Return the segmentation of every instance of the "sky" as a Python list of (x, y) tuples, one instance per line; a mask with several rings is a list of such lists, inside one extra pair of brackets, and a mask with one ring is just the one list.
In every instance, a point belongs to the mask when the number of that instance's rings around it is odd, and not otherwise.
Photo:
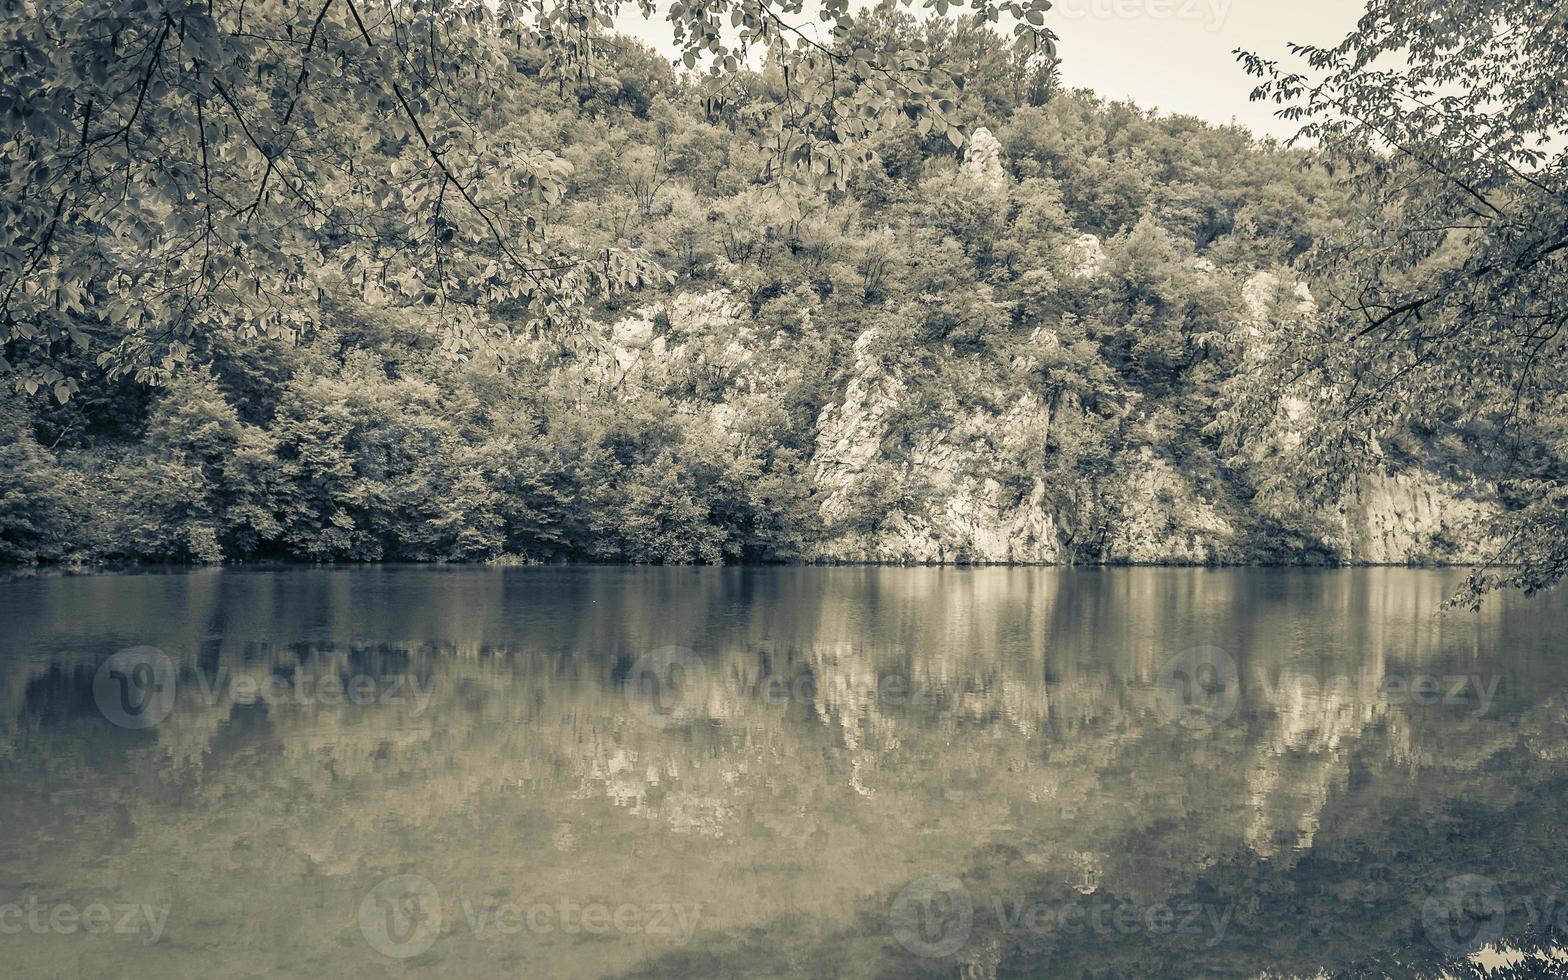
[[(1259, 134), (1287, 138), (1296, 127), (1273, 117), (1273, 105), (1248, 101), (1253, 82), (1235, 61), (1232, 51), (1239, 47), (1288, 62), (1287, 42), (1334, 44), (1349, 32), (1364, 9), (1363, 0), (1057, 0), (1046, 21), (1058, 34), (1064, 84), (1091, 89), (1107, 99), (1129, 99), (1145, 108), (1192, 115), (1216, 124), (1239, 122)], [(630, 14), (619, 19), (618, 28), (673, 56), (669, 25)]]

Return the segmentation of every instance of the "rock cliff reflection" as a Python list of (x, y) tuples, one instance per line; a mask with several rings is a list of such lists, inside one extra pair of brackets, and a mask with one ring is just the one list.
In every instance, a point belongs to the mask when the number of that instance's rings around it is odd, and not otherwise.
[[(25, 975), (847, 976), (1434, 976), (1458, 964), (1553, 949), (1564, 927), (1554, 904), (1568, 861), (1557, 812), (1568, 797), (1568, 664), (1562, 656), (1563, 597), (1498, 597), (1479, 614), (1440, 612), (1457, 574), (1421, 571), (453, 568), (384, 568), (19, 578), (0, 584), (0, 821), (0, 906), (17, 908), (5, 955)], [(141, 729), (116, 722), (100, 688), (111, 656), (148, 647), (168, 658), (166, 715)], [(100, 904), (168, 909), (159, 935), (54, 929), (48, 910)], [(421, 881), (423, 916), (405, 921), (395, 896), (381, 924), (382, 882)], [(1172, 688), (1172, 659), (1190, 650), (1218, 650), (1222, 659)], [(1172, 716), (1171, 695), (1211, 700), (1200, 725)]]

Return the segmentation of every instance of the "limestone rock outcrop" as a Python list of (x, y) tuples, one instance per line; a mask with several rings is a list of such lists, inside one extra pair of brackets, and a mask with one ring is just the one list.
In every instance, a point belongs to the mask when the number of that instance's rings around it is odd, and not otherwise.
[[(1463, 485), (1407, 465), (1362, 477), (1340, 501), (1263, 549), (1254, 535), (1266, 522), (1220, 482), (1190, 473), (1163, 446), (1132, 444), (1119, 449), (1108, 476), (1090, 488), (1047, 476), (1038, 463), (1055, 430), (1081, 425), (1083, 410), (1071, 394), (1050, 399), (1028, 381), (1062, 346), (1056, 332), (1042, 325), (1015, 350), (1007, 371), (996, 374), (949, 416), (926, 419), (913, 409), (922, 393), (900, 370), (879, 329), (862, 330), (823, 389), (805, 475), (823, 528), (806, 544), (805, 558), (825, 562), (1052, 564), (1091, 561), (1140, 564), (1218, 564), (1257, 561), (1328, 560), (1373, 564), (1470, 562), (1484, 555), (1489, 488)], [(791, 358), (775, 356), (791, 338), (762, 334), (741, 300), (725, 289), (678, 295), (607, 324), (576, 363), (578, 382), (593, 387), (598, 396), (625, 397), (641, 389), (677, 398), (680, 413), (709, 420), (720, 438), (739, 438), (743, 421), (779, 413), (789, 388), (801, 380)], [(1288, 288), (1278, 274), (1262, 270), (1241, 285), (1249, 345), (1267, 346), (1271, 319), (1283, 308), (1310, 315), (1314, 299), (1303, 284)], [(1285, 392), (1278, 452), (1291, 452), (1300, 441), (1290, 426), (1308, 424), (1306, 392)], [(1099, 275), (1106, 255), (1097, 238), (1084, 234), (1076, 246), (1082, 276)], [(680, 381), (695, 374), (724, 377), (716, 395), (696, 396)], [(990, 158), (977, 137), (964, 167), (975, 169)]]
[(1008, 181), (1001, 162), (1001, 144), (987, 128), (981, 127), (970, 136), (965, 149), (965, 155), (960, 172), (963, 177), (991, 190), (1001, 190)]

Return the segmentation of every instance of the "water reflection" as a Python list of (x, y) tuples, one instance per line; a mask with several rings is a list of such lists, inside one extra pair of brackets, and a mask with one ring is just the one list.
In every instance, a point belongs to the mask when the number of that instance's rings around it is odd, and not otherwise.
[[(24, 975), (877, 976), (1083, 976), (1433, 975), (1477, 949), (1547, 948), (1568, 926), (1556, 895), (1568, 862), (1555, 813), (1568, 798), (1563, 597), (1500, 597), (1479, 614), (1438, 614), (1455, 574), (1411, 571), (381, 568), (20, 578), (0, 584), (0, 822), (0, 922), (7, 957)], [(81, 913), (92, 905), (137, 907), (136, 931), (87, 930)], [(158, 688), (158, 723), (128, 728), (115, 697)], [(169, 657), (167, 678), (155, 664), (108, 664), (114, 654), (144, 646)], [(1207, 647), (1223, 658), (1173, 675), (1173, 657)]]

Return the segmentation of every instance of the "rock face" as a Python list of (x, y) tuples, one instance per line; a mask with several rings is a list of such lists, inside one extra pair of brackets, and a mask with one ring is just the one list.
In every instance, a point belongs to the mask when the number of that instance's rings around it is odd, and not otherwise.
[(1006, 186), (1007, 180), (1001, 161), (1001, 144), (987, 128), (980, 127), (969, 138), (960, 172), (963, 177), (973, 181), (990, 190), (1000, 190)]
[[(1211, 478), (1204, 489), (1159, 446), (1133, 446), (1115, 460), (1115, 478), (1091, 489), (1050, 484), (1037, 463), (1053, 432), (1079, 406), (1069, 395), (1050, 403), (1023, 381), (1000, 381), (957, 414), (940, 420), (910, 419), (907, 408), (919, 394), (886, 357), (878, 330), (860, 333), (817, 414), (814, 447), (806, 466), (824, 530), (806, 548), (807, 559), (824, 562), (1047, 564), (1092, 561), (1141, 564), (1209, 564), (1327, 557), (1353, 563), (1390, 564), (1473, 561), (1484, 555), (1487, 487), (1457, 485), (1416, 469), (1364, 476), (1337, 506), (1318, 516), (1316, 529), (1297, 554), (1264, 551), (1249, 537), (1258, 523), (1245, 502), (1217, 495)], [(733, 437), (737, 421), (777, 411), (782, 392), (799, 378), (782, 374), (770, 351), (789, 340), (760, 335), (744, 304), (723, 289), (678, 296), (606, 326), (579, 364), (579, 380), (612, 397), (636, 389), (670, 391), (670, 381), (699, 369), (724, 373), (723, 394), (710, 401), (682, 400), (679, 411), (709, 420), (718, 435)], [(1249, 278), (1242, 292), (1262, 344), (1270, 312), (1294, 301), (1297, 311), (1310, 311), (1313, 297), (1302, 286), (1287, 294), (1278, 277), (1265, 271)], [(1060, 348), (1055, 332), (1040, 327), (1014, 359), (1014, 378), (1028, 378), (1035, 361)], [(1098, 275), (1103, 256), (1099, 241), (1087, 235), (1079, 244), (1080, 275)], [(1306, 402), (1297, 394), (1283, 397), (1289, 421), (1300, 415)], [(1292, 432), (1281, 432), (1279, 451), (1293, 449)]]
[(1073, 252), (1076, 262), (1072, 273), (1081, 279), (1096, 276), (1102, 268), (1106, 259), (1106, 254), (1101, 241), (1096, 235), (1085, 233), (1076, 239), (1073, 246)]
[[(985, 472), (987, 462), (1019, 451), (1021, 441), (1042, 437), (1049, 424), (1049, 412), (1028, 392), (1000, 417), (976, 412), (947, 432), (924, 432), (903, 457), (884, 451), (889, 418), (905, 385), (884, 368), (875, 352), (876, 331), (868, 330), (856, 340), (854, 366), (842, 400), (825, 406), (819, 417), (814, 476), (830, 535), (816, 545), (813, 557), (826, 561), (1054, 563), (1060, 554), (1054, 521), (1043, 505), (1045, 486), (1038, 478), (1021, 500)], [(904, 487), (916, 484), (929, 489), (919, 504), (894, 506), (886, 513), (857, 514), (870, 484), (879, 479)]]
[[(1324, 543), (1346, 562), (1365, 564), (1470, 563), (1482, 560), (1492, 545), (1486, 530), (1491, 489), (1480, 485), (1462, 486), (1417, 469), (1384, 469), (1360, 477), (1326, 517), (1332, 529)], [(1253, 344), (1250, 354), (1261, 355), (1267, 346), (1266, 332), (1275, 306), (1285, 307), (1298, 316), (1312, 315), (1317, 304), (1307, 284), (1297, 282), (1287, 295), (1280, 275), (1261, 269), (1244, 282), (1241, 296), (1248, 310), (1247, 328)], [(1309, 412), (1309, 392), (1297, 387), (1280, 393), (1279, 402), (1283, 415), (1279, 446), (1288, 453), (1302, 440), (1294, 425)]]
[(854, 346), (854, 367), (846, 386), (842, 401), (825, 405), (818, 418), (817, 450), (813, 460), (815, 482), (827, 495), (821, 507), (824, 517), (831, 523), (841, 522), (851, 512), (850, 491), (880, 453), (884, 419), (895, 406), (902, 384), (897, 378), (886, 376), (871, 348), (877, 338), (877, 332), (868, 330), (859, 337)]
[[(1276, 303), (1281, 301), (1282, 279), (1277, 273), (1267, 270), (1259, 270), (1251, 275), (1242, 285), (1242, 298), (1248, 312), (1248, 331), (1254, 337), (1262, 334), (1270, 318), (1271, 310)], [(1290, 298), (1295, 300), (1294, 308), (1296, 313), (1307, 314), (1315, 309), (1316, 301), (1306, 283), (1296, 282)], [(1208, 271), (1213, 271), (1212, 262)]]
[(1408, 564), (1438, 562), (1474, 563), (1482, 560), (1489, 548), (1485, 524), (1490, 512), (1484, 501), (1489, 492), (1482, 486), (1463, 487), (1416, 470), (1394, 473), (1379, 473), (1363, 477), (1336, 510), (1343, 532), (1339, 548), (1348, 561), (1372, 564)]
[[(1023, 490), (1003, 485), (994, 474), (998, 462), (1028, 457), (1032, 442), (1043, 442), (1051, 431), (1051, 411), (1032, 391), (1015, 392), (998, 403), (1010, 405), (1001, 412), (972, 411), (956, 425), (924, 433), (903, 453), (888, 448), (888, 423), (906, 386), (884, 368), (875, 354), (876, 332), (867, 330), (855, 343), (855, 363), (841, 401), (828, 404), (820, 414), (814, 476), (827, 532), (811, 554), (815, 560), (835, 562), (1059, 564), (1075, 558), (1043, 477), (1034, 477)], [(1102, 558), (1112, 562), (1197, 564), (1227, 560), (1234, 552), (1234, 529), (1213, 504), (1194, 491), (1187, 479), (1150, 448), (1132, 465), (1133, 479), (1117, 493), (1120, 517), (1108, 526)], [(903, 490), (897, 505), (880, 510), (879, 480)]]
[(1152, 449), (1144, 448), (1128, 484), (1121, 519), (1117, 521), (1108, 540), (1106, 560), (1134, 564), (1208, 564), (1227, 560), (1234, 551), (1235, 528), (1167, 461), (1159, 457)]
[[(598, 382), (613, 384), (651, 380), (675, 362), (700, 358), (721, 365), (727, 370), (735, 370), (752, 357), (748, 345), (752, 337), (737, 301), (723, 289), (704, 292), (679, 294), (668, 302), (651, 306), (613, 323), (588, 359), (589, 372)], [(668, 325), (662, 333), (659, 324)]]

